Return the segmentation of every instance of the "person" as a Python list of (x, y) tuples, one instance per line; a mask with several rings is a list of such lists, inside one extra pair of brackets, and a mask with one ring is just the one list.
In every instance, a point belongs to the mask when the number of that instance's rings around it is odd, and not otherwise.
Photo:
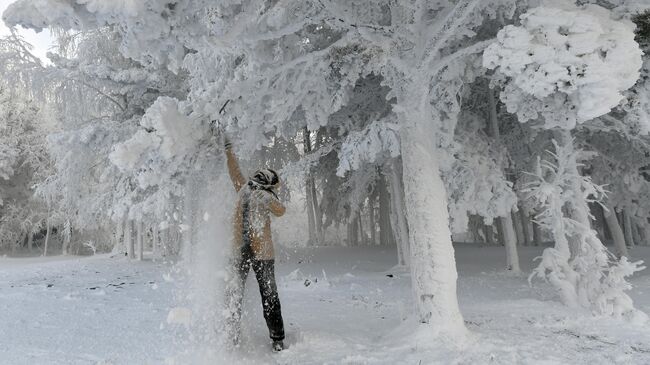
[(258, 283), (261, 296), (264, 316), (272, 343), (272, 349), (277, 352), (284, 349), (283, 341), (285, 337), (281, 307), (276, 284), (274, 269), (275, 264), (274, 253), (270, 224), (270, 214), (279, 217), (284, 214), (285, 208), (278, 198), (276, 191), (280, 183), (278, 174), (270, 169), (259, 169), (249, 179), (245, 179), (240, 169), (230, 141), (226, 137), (225, 142), (228, 169), (233, 184), (239, 196), (236, 206), (233, 220), (234, 230), (234, 253), (233, 258), (234, 279), (231, 283), (227, 293), (228, 305), (231, 313), (228, 322), (228, 329), (231, 333), (233, 344), (237, 347), (240, 337), (240, 322), (245, 283), (250, 269), (254, 271)]

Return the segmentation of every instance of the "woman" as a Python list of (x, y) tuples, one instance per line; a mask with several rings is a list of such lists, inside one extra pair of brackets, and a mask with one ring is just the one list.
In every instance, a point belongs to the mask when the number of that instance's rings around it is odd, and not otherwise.
[(270, 169), (263, 169), (256, 171), (252, 177), (246, 180), (241, 172), (230, 142), (226, 138), (225, 147), (230, 177), (239, 196), (236, 207), (233, 221), (234, 229), (234, 260), (235, 280), (230, 286), (227, 295), (231, 312), (229, 323), (232, 339), (235, 345), (239, 344), (241, 311), (245, 284), (249, 271), (253, 269), (258, 283), (263, 305), (263, 311), (274, 351), (280, 351), (284, 349), (283, 341), (285, 336), (280, 303), (274, 273), (274, 249), (271, 236), (270, 219), (270, 213), (278, 217), (284, 214), (285, 208), (278, 198), (275, 191), (279, 185), (279, 179), (277, 173)]

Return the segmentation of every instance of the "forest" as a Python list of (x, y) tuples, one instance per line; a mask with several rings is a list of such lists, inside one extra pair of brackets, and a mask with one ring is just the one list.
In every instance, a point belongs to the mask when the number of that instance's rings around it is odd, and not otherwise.
[[(15, 364), (441, 364), (650, 364), (650, 275), (644, 269), (650, 253), (650, 4), (645, 0), (43, 0), (15, 0), (1, 17), (11, 32), (0, 39), (0, 323), (0, 363)], [(287, 212), (266, 222), (275, 246), (275, 267), (287, 334), (281, 354), (269, 352), (255, 281), (246, 284), (241, 344), (232, 349), (228, 330), (233, 237), (242, 236), (232, 214), (244, 196), (232, 174), (235, 158), (241, 163), (244, 186), (258, 168), (276, 175), (279, 187), (271, 193)], [(55, 41), (46, 59), (40, 59), (18, 29), (49, 30)]]

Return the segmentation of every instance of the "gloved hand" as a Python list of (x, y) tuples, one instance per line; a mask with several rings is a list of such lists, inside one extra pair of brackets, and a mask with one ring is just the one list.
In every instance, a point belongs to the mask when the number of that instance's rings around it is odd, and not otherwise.
[(223, 136), (223, 140), (224, 146), (226, 150), (230, 150), (232, 148), (232, 144), (229, 139), (224, 133)]
[(270, 199), (269, 194), (268, 194), (262, 190), (257, 190), (259, 189), (252, 191), (252, 196), (255, 201), (263, 203), (267, 203)]

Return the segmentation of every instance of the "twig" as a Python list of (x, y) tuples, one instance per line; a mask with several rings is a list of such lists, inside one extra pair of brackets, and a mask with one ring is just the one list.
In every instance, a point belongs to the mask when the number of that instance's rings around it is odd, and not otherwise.
[(220, 116), (225, 110), (227, 106), (231, 101), (231, 99), (228, 99), (223, 105), (221, 109), (219, 111)]

